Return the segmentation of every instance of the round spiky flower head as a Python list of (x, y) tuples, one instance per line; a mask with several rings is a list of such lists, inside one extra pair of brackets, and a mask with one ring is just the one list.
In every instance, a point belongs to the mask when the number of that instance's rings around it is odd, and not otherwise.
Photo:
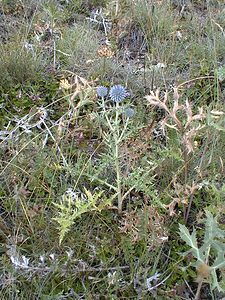
[(126, 117), (128, 118), (132, 118), (133, 117), (135, 113), (134, 109), (130, 108), (132, 107), (127, 107), (129, 108), (126, 108), (124, 112)]
[(104, 86), (99, 86), (97, 89), (97, 95), (100, 97), (105, 97), (108, 93), (108, 88)]
[(114, 85), (110, 90), (109, 95), (112, 101), (116, 102), (118, 103), (122, 101), (126, 98), (128, 94), (126, 90), (123, 86), (119, 85)]

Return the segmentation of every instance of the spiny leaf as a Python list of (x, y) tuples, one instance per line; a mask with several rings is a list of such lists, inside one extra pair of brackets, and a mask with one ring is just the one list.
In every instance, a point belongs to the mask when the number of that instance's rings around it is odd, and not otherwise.
[(191, 235), (186, 226), (181, 224), (179, 224), (179, 228), (180, 230), (179, 234), (182, 239), (192, 248), (192, 254), (199, 260), (203, 262), (204, 262), (204, 257), (201, 256), (199, 250), (197, 243), (196, 235), (196, 231), (194, 229)]
[(206, 211), (205, 229), (205, 233), (204, 242), (211, 241), (216, 237), (218, 238), (222, 238), (225, 237), (225, 232), (218, 227), (218, 224), (216, 218), (214, 218), (212, 214), (208, 211)]
[[(225, 290), (225, 284), (224, 279), (222, 282), (218, 282), (216, 271), (214, 269), (211, 271), (212, 281), (212, 289), (213, 291), (216, 287), (217, 288), (219, 292), (224, 292)], [(222, 284), (223, 286), (221, 286)]]
[[(202, 263), (205, 264), (210, 260), (215, 259), (212, 265), (207, 267), (210, 273), (210, 280), (212, 285), (212, 289), (216, 288), (220, 291), (225, 291), (225, 281), (219, 282), (218, 281), (216, 270), (220, 269), (225, 268), (225, 242), (224, 244), (225, 231), (219, 228), (217, 220), (211, 213), (207, 211), (206, 213), (205, 228), (205, 233), (203, 243), (200, 248), (199, 246), (198, 248), (196, 236), (196, 232), (195, 229), (191, 235), (186, 227), (186, 226), (180, 224), (180, 233), (179, 231), (180, 237), (192, 248), (190, 250), (197, 260), (194, 264), (197, 269)], [(212, 258), (211, 255), (211, 249), (214, 249)]]
[(59, 232), (59, 239), (60, 245), (66, 235), (77, 218), (81, 217), (81, 215), (87, 212), (95, 210), (100, 211), (111, 203), (110, 199), (106, 199), (101, 197), (104, 191), (100, 191), (93, 194), (91, 192), (84, 188), (87, 199), (85, 202), (83, 199), (78, 198), (74, 200), (70, 197), (63, 195), (61, 203), (54, 203), (55, 207), (57, 207), (58, 211), (58, 216), (53, 219), (60, 225), (58, 226)]
[(225, 266), (225, 252), (223, 251), (219, 252), (218, 252), (217, 256), (212, 266), (211, 267), (215, 269), (217, 269), (224, 268)]

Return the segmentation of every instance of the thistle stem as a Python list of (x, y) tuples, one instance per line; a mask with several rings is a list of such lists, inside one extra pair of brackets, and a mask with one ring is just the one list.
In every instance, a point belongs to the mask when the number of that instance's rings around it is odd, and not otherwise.
[(112, 187), (116, 190), (116, 194), (118, 203), (118, 212), (121, 213), (122, 211), (122, 204), (123, 200), (121, 179), (120, 158), (119, 151), (119, 147), (124, 135), (128, 125), (128, 119), (126, 122), (124, 126), (123, 130), (120, 130), (120, 121), (119, 117), (120, 111), (120, 106), (118, 102), (116, 102), (115, 119), (113, 120), (108, 117), (107, 113), (105, 108), (104, 97), (102, 97), (102, 105), (105, 118), (112, 135), (113, 143), (113, 147), (109, 146), (111, 147), (109, 148), (113, 150), (113, 156), (114, 164), (116, 175), (116, 188)]
[(121, 140), (120, 138), (119, 121), (118, 123), (119, 117), (119, 103), (116, 103), (116, 113), (115, 122), (116, 130), (114, 133), (115, 151), (115, 163), (117, 182), (117, 191), (118, 197), (117, 195), (118, 203), (118, 212), (121, 213), (122, 211), (122, 203), (123, 199), (122, 196), (121, 177), (120, 167), (119, 156), (119, 145)]
[(194, 300), (199, 300), (200, 299), (201, 287), (202, 289), (203, 280), (201, 280), (198, 284), (197, 290)]
[(122, 211), (122, 195), (121, 178), (120, 173), (119, 156), (119, 145), (116, 141), (115, 150), (115, 165), (116, 169), (117, 183), (118, 202), (118, 212), (121, 213)]

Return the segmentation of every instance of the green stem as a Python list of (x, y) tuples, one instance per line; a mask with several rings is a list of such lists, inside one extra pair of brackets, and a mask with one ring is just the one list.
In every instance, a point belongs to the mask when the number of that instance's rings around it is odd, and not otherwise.
[(116, 169), (117, 183), (118, 202), (118, 212), (121, 213), (122, 211), (122, 200), (123, 202), (122, 195), (121, 179), (120, 172), (119, 155), (119, 145), (117, 141), (116, 140), (115, 151), (115, 165)]
[(121, 213), (122, 211), (122, 205), (123, 199), (122, 192), (121, 177), (120, 162), (119, 149), (120, 143), (122, 139), (127, 128), (128, 122), (128, 120), (126, 123), (121, 133), (120, 131), (119, 116), (120, 106), (119, 108), (119, 103), (116, 103), (115, 121), (112, 124), (110, 119), (109, 119), (105, 108), (104, 97), (102, 99), (103, 112), (110, 130), (112, 134), (114, 147), (113, 156), (114, 154), (114, 160), (116, 175), (116, 186), (118, 206), (118, 212)]
[(121, 176), (120, 168), (119, 155), (120, 134), (119, 125), (119, 103), (116, 103), (116, 113), (115, 122), (116, 130), (114, 133), (115, 151), (115, 162), (117, 181), (117, 185), (118, 203), (118, 212), (121, 213), (122, 211), (122, 204), (123, 200), (122, 195)]
[(120, 143), (122, 140), (126, 130), (129, 122), (129, 118), (127, 118), (126, 122), (122, 131), (118, 139), (118, 143)]
[(112, 132), (114, 131), (114, 130), (109, 119), (105, 108), (105, 104), (104, 97), (102, 97), (102, 105), (104, 113), (104, 115), (108, 124), (109, 127)]

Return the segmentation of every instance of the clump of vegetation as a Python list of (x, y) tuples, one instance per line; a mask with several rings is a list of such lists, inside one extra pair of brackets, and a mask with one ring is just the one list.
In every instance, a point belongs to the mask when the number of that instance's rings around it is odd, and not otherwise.
[(62, 38), (58, 41), (57, 48), (59, 50), (58, 55), (61, 56), (62, 68), (72, 71), (76, 73), (77, 72), (82, 75), (87, 75), (87, 71), (84, 71), (88, 69), (88, 65), (93, 62), (93, 61), (97, 56), (98, 42), (97, 33), (84, 23), (85, 24), (76, 24), (72, 27), (70, 29), (66, 29), (64, 33), (62, 33)]
[(224, 12), (223, 1), (149, 1), (141, 0), (63, 1), (3, 0), (0, 5), (0, 70), (0, 157), (0, 299), (7, 299), (186, 299), (223, 299), (225, 294), (224, 279), (224, 152), (225, 142), (224, 79)]
[(14, 36), (13, 41), (1, 45), (0, 50), (0, 63), (1, 73), (0, 77), (1, 83), (1, 87), (6, 93), (10, 88), (11, 86), (15, 86), (18, 84), (25, 84), (28, 82), (33, 82), (38, 79), (43, 69), (43, 63), (41, 60), (42, 58), (37, 54), (33, 48), (29, 48), (29, 45), (22, 41), (18, 40)]
[[(196, 259), (195, 267), (196, 267), (198, 275), (197, 279), (198, 285), (198, 289), (196, 294), (195, 299), (199, 299), (200, 295), (201, 287), (205, 279), (210, 281), (212, 290), (218, 288), (218, 291), (224, 291), (224, 287), (225, 283), (223, 279), (218, 283), (218, 270), (224, 269), (225, 265), (224, 256), (225, 252), (224, 243), (225, 231), (220, 229), (218, 225), (217, 221), (210, 212), (206, 212), (205, 229), (204, 237), (201, 248), (197, 243), (196, 230), (194, 230), (191, 235), (185, 225), (180, 225), (180, 236), (191, 248), (191, 252)], [(210, 259), (213, 259), (213, 261), (210, 265)]]

